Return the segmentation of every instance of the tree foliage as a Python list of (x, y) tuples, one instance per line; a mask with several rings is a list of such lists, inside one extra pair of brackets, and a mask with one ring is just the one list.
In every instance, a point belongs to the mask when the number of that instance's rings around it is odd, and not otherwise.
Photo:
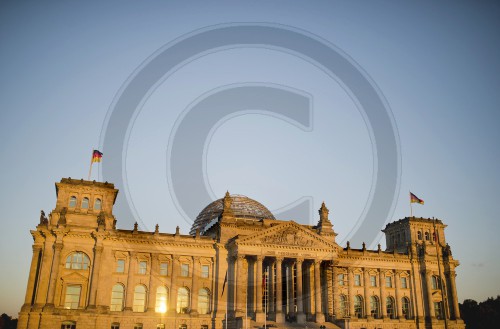
[(463, 304), (459, 304), (462, 319), (463, 319), (466, 324), (466, 329), (475, 329), (492, 328), (496, 328), (500, 322), (500, 296), (497, 296), (495, 299), (491, 297), (485, 301), (478, 303), (477, 301), (469, 299), (464, 300)]
[(13, 318), (7, 315), (8, 314), (3, 313), (0, 317), (0, 329), (16, 329), (17, 325), (17, 319), (11, 319)]

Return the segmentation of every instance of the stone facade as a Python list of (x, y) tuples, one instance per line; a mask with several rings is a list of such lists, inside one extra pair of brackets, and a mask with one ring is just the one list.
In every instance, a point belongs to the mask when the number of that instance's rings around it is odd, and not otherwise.
[(18, 329), (76, 328), (147, 329), (161, 328), (192, 329), (253, 328), (267, 323), (277, 327), (294, 327), (298, 326), (359, 329), (364, 328), (440, 328), (461, 329), (466, 328), (460, 318), (454, 269), (460, 264), (453, 257), (444, 235), (445, 226), (440, 220), (410, 217), (388, 224), (385, 228), (387, 250), (370, 250), (339, 246), (325, 204), (319, 211), (319, 222), (314, 226), (274, 219), (264, 206), (243, 196), (233, 197), (228, 193), (220, 201), (220, 207), (210, 207), (211, 222), (205, 213), (200, 215), (204, 222), (196, 220), (190, 235), (160, 233), (157, 225), (154, 232), (139, 231), (137, 223), (132, 230), (117, 229), (112, 209), (118, 192), (113, 184), (87, 181), (68, 178), (56, 183), (57, 200), (55, 209), (46, 217), (42, 211), (39, 225), (31, 233), (34, 239), (33, 252), (25, 300), (19, 315)]

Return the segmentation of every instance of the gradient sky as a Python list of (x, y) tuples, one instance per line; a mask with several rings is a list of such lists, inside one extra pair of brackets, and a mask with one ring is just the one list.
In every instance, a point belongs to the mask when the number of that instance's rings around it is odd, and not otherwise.
[[(276, 1), (183, 2), (179, 1), (35, 2), (4, 1), (0, 3), (0, 206), (2, 210), (0, 237), (0, 312), (16, 316), (23, 302), (31, 257), (32, 238), (28, 232), (38, 224), (40, 208), (49, 213), (55, 206), (54, 183), (63, 177), (86, 178), (91, 149), (101, 146), (104, 123), (116, 95), (132, 73), (159, 48), (185, 34), (211, 25), (239, 22), (261, 22), (288, 25), (319, 36), (343, 50), (373, 79), (391, 108), (399, 133), (402, 163), (400, 194), (389, 222), (409, 215), (408, 190), (425, 200), (425, 206), (414, 205), (414, 215), (439, 218), (449, 225), (445, 233), (454, 255), (460, 262), (457, 281), (459, 299), (473, 298), (479, 300), (500, 294), (500, 246), (498, 216), (500, 142), (500, 4), (484, 2), (367, 2), (359, 3)], [(296, 56), (269, 49), (244, 48), (216, 52), (190, 62), (159, 84), (144, 102), (131, 127), (125, 160), (130, 202), (134, 204), (137, 218), (117, 218), (119, 228), (132, 228), (133, 221), (140, 220), (143, 228), (151, 230), (158, 221), (161, 232), (173, 232), (178, 224), (185, 234), (191, 225), (178, 212), (169, 190), (167, 175), (167, 150), (172, 130), (181, 113), (199, 96), (223, 85), (251, 82), (279, 84), (306, 91), (314, 98), (313, 130), (306, 132), (271, 116), (250, 114), (228, 119), (215, 130), (206, 150), (207, 178), (214, 198), (229, 192), (248, 195), (274, 211), (303, 196), (312, 197), (316, 210), (324, 199), (329, 209), (341, 245), (361, 215), (370, 192), (374, 158), (368, 131), (359, 110), (341, 85), (312, 64)], [(98, 167), (94, 168), (93, 179), (100, 179)]]

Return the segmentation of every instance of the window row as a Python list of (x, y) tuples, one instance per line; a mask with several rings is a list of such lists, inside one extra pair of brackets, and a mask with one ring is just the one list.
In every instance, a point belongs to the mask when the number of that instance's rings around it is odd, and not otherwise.
[[(340, 273), (342, 274), (338, 274), (337, 278), (339, 286), (343, 286), (347, 285), (348, 278), (346, 274)], [(353, 276), (354, 282), (354, 286), (363, 286), (362, 278), (362, 274), (354, 274)], [(377, 275), (369, 275), (369, 283), (371, 287), (378, 287), (377, 280)], [(408, 277), (400, 277), (400, 286), (403, 290), (408, 288)], [(393, 287), (393, 276), (385, 276), (385, 286), (389, 288)]]
[[(360, 295), (356, 295), (354, 298), (354, 317), (361, 318), (367, 316), (365, 312), (364, 305), (364, 298)], [(378, 296), (370, 296), (370, 312), (368, 315), (371, 316), (374, 318), (380, 318), (381, 316), (380, 302)], [(395, 319), (397, 316), (397, 312), (394, 298), (390, 296), (386, 298), (386, 310), (388, 318)], [(340, 304), (339, 307), (340, 313), (340, 317), (345, 317), (349, 316), (349, 312), (348, 301), (347, 296), (342, 294), (339, 299)], [(410, 299), (404, 296), (401, 300), (401, 308), (402, 314), (406, 319), (410, 319)]]
[[(81, 201), (80, 208), (83, 209), (87, 209), (89, 208), (90, 200), (88, 197), (83, 197)], [(101, 210), (102, 206), (102, 200), (99, 198), (95, 198), (94, 203), (93, 209), (97, 210)], [(78, 201), (76, 196), (71, 196), (69, 200), (69, 208), (75, 208), (77, 205), (77, 201)]]
[[(422, 231), (418, 231), (417, 234), (417, 239), (419, 240), (423, 240), (423, 236), (425, 240), (428, 241), (430, 240), (431, 233), (427, 231), (423, 233)], [(435, 241), (436, 241), (436, 234), (434, 231), (432, 234), (432, 240)]]
[[(191, 270), (190, 268), (190, 264), (184, 263), (180, 265), (180, 276), (185, 277), (190, 277)], [(159, 267), (159, 275), (164, 276), (169, 275), (169, 262), (160, 262)], [(126, 263), (125, 259), (117, 259), (115, 271), (117, 273), (125, 273), (125, 263)], [(138, 265), (137, 274), (147, 274), (148, 261), (138, 261)], [(201, 265), (201, 278), (209, 278), (210, 270), (210, 265)]]
[[(113, 285), (110, 306), (110, 311), (122, 311), (124, 307), (125, 295), (125, 287), (120, 283)], [(134, 290), (134, 295), (132, 309), (135, 312), (145, 312), (147, 303), (147, 291), (145, 285), (137, 285)], [(190, 291), (185, 287), (180, 287), (177, 292), (177, 298), (176, 313), (188, 313), (191, 299)], [(163, 286), (159, 286), (156, 290), (155, 312), (160, 313), (165, 313), (168, 309), (169, 292), (167, 288)], [(207, 314), (211, 311), (210, 306), (210, 293), (208, 289), (203, 288), (198, 290), (198, 301), (197, 310), (199, 314)]]
[[(63, 321), (61, 324), (61, 329), (76, 329), (76, 324), (78, 324), (74, 321)], [(111, 325), (111, 329), (120, 329), (120, 323), (114, 321)], [(135, 323), (134, 325), (134, 329), (143, 329), (143, 324), (141, 323)], [(165, 329), (165, 324), (161, 323), (156, 325), (156, 329)], [(188, 329), (188, 326), (185, 324), (180, 324), (177, 329)], [(200, 329), (207, 329), (210, 327), (207, 325), (202, 325), (201, 324)]]

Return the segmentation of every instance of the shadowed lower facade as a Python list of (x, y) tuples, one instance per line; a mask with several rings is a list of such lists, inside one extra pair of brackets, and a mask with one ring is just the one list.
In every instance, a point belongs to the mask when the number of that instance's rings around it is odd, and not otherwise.
[(455, 268), (460, 264), (453, 257), (444, 235), (445, 226), (440, 220), (410, 217), (388, 224), (384, 230), (387, 249), (367, 250), (364, 244), (355, 248), (338, 246), (327, 206), (322, 204), (317, 225), (304, 225), (291, 221), (277, 219), (259, 202), (240, 195), (227, 195), (204, 208), (193, 224), (189, 235), (181, 235), (178, 228), (175, 233), (160, 233), (158, 225), (153, 232), (139, 231), (137, 224), (130, 230), (117, 229), (113, 209), (118, 191), (113, 184), (63, 178), (56, 186), (57, 201), (54, 209), (47, 217), (42, 213), (39, 224), (31, 233), (34, 239), (32, 259), (24, 304), (19, 314), (18, 328), (43, 329), (63, 328), (159, 329), (163, 328), (190, 329), (255, 328), (266, 324), (280, 328), (292, 327), (361, 329), (366, 328), (440, 328), (461, 329), (466, 328), (459, 315)]

